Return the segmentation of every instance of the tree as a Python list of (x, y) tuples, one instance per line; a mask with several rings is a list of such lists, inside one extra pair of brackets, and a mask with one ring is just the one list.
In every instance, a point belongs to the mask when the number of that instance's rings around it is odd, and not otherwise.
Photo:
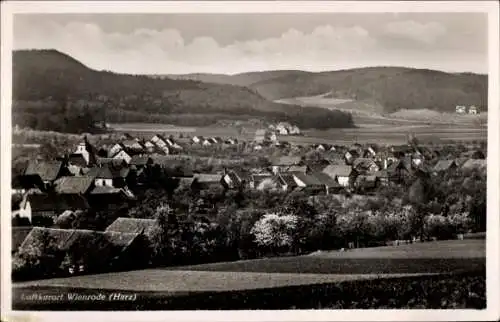
[(298, 220), (297, 216), (291, 215), (279, 215), (275, 213), (270, 213), (263, 216), (260, 220), (256, 222), (251, 231), (255, 238), (256, 244), (264, 249), (269, 251), (274, 254), (278, 253), (281, 251), (290, 249), (293, 243), (293, 237), (297, 224)]

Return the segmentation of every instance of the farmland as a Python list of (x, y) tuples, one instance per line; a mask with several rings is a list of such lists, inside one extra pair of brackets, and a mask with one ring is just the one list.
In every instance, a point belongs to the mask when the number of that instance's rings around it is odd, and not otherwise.
[[(94, 309), (139, 309), (166, 309), (191, 309), (235, 308), (289, 308), (296, 305), (306, 308), (317, 308), (320, 302), (325, 307), (332, 306), (353, 307), (357, 304), (345, 301), (354, 298), (361, 292), (376, 301), (384, 301), (383, 291), (389, 284), (393, 292), (403, 292), (406, 297), (409, 289), (414, 288), (414, 296), (418, 298), (422, 292), (427, 293), (426, 302), (438, 296), (429, 291), (429, 285), (437, 283), (442, 286), (453, 284), (457, 290), (455, 296), (466, 291), (457, 286), (461, 280), (472, 282), (480, 290), (484, 282), (485, 240), (465, 240), (461, 241), (446, 241), (417, 244), (360, 249), (344, 252), (323, 252), (305, 256), (275, 258), (168, 268), (162, 268), (53, 279), (16, 283), (13, 290), (14, 306), (21, 308), (28, 303), (20, 299), (21, 295), (36, 292), (42, 294), (61, 294), (68, 291), (83, 294), (120, 292), (124, 294), (138, 294), (138, 301), (130, 303), (118, 302), (99, 302)], [(88, 303), (77, 303), (66, 300), (61, 303), (29, 303), (31, 310), (34, 304), (38, 309), (59, 308), (69, 304), (88, 308)], [(311, 303), (304, 303), (305, 297), (292, 296), (298, 291), (312, 293)], [(407, 297), (406, 304), (395, 299), (395, 303), (385, 305), (396, 307), (413, 306)], [(286, 302), (277, 303), (271, 299), (279, 294), (287, 298)], [(466, 306), (481, 306), (481, 300), (475, 304), (458, 304)], [(340, 289), (345, 299), (337, 298)], [(440, 303), (447, 298), (441, 296)], [(478, 294), (479, 299), (485, 295)]]

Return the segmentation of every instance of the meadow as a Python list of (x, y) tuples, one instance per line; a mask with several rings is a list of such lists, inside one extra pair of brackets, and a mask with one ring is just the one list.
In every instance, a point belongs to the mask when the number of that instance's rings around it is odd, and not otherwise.
[[(411, 307), (431, 300), (430, 306), (449, 305), (453, 302), (460, 307), (482, 307), (484, 298), (485, 240), (442, 241), (352, 250), (344, 252), (321, 252), (303, 256), (274, 258), (178, 267), (161, 268), (52, 279), (15, 283), (13, 291), (13, 307), (20, 309), (122, 309), (214, 309), (315, 308), (335, 307), (352, 308), (374, 305), (393, 307)], [(138, 300), (131, 302), (76, 303), (68, 300), (55, 302), (33, 302), (22, 300), (20, 295), (29, 293), (60, 294), (66, 292), (76, 292), (84, 294), (120, 292), (124, 294), (138, 294)], [(476, 288), (477, 302), (465, 303), (471, 287)], [(448, 287), (457, 291), (447, 293), (442, 290)], [(454, 296), (460, 299), (447, 299)], [(365, 304), (360, 303), (361, 298)]]

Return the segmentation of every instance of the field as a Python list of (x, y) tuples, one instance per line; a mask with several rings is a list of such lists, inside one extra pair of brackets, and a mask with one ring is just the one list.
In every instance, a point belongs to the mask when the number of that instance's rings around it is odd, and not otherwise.
[[(432, 124), (431, 125), (419, 124), (406, 124), (386, 125), (362, 123), (357, 124), (358, 128), (349, 129), (311, 130), (303, 131), (304, 136), (281, 136), (279, 140), (284, 140), (291, 143), (300, 144), (308, 144), (327, 143), (343, 145), (349, 145), (354, 142), (365, 143), (403, 144), (407, 142), (407, 137), (408, 133), (413, 133), (422, 141), (432, 140), (433, 142), (448, 141), (478, 141), (487, 139), (487, 129), (464, 125), (457, 126)], [(231, 137), (243, 140), (254, 140), (256, 128), (245, 127), (240, 133), (235, 127), (224, 127), (220, 126), (192, 128), (194, 127), (177, 127), (169, 125), (153, 124), (112, 124), (112, 128), (118, 132), (127, 132), (136, 136), (149, 138), (156, 133), (162, 133), (176, 135), (180, 134), (194, 136), (192, 135), (210, 136)]]
[[(48, 294), (60, 294), (70, 291), (82, 294), (119, 292), (138, 295), (140, 300), (133, 303), (117, 302), (104, 302), (96, 305), (102, 309), (138, 309), (157, 309), (169, 307), (176, 309), (252, 308), (287, 308), (303, 304), (306, 297), (297, 295), (311, 293), (316, 304), (308, 303), (308, 308), (317, 307), (317, 301), (332, 301), (338, 297), (339, 288), (355, 297), (360, 292), (375, 292), (372, 297), (384, 290), (380, 285), (388, 284), (407, 293), (407, 287), (416, 287), (422, 283), (455, 284), (472, 279), (480, 289), (484, 282), (485, 256), (485, 240), (463, 240), (422, 243), (354, 250), (345, 252), (320, 252), (305, 256), (274, 258), (179, 267), (162, 268), (53, 279), (16, 283), (13, 290), (14, 308), (36, 309), (60, 308), (88, 307), (88, 303), (73, 303), (68, 300), (55, 303), (44, 302), (34, 303), (20, 299), (23, 294), (33, 293)], [(289, 302), (278, 303), (271, 299), (279, 295), (289, 298)], [(350, 307), (350, 302), (341, 305)], [(322, 298), (328, 294), (330, 298)], [(406, 304), (393, 304), (399, 306)]]

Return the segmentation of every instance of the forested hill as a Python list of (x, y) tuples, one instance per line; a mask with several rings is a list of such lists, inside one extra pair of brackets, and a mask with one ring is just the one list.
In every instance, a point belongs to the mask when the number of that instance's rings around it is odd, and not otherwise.
[(447, 73), (433, 70), (392, 67), (374, 67), (317, 73), (302, 73), (290, 74), (253, 83), (250, 87), (268, 99), (277, 99), (304, 96), (311, 96), (329, 93), (328, 97), (344, 99), (352, 99), (371, 102), (384, 107), (384, 111), (388, 113), (403, 109), (428, 109), (443, 112), (451, 112), (455, 110), (456, 105), (475, 105), (487, 111), (488, 83), (487, 76), (483, 75), (467, 73)]
[(206, 74), (171, 75), (174, 79), (191, 80), (196, 80), (213, 83), (247, 86), (270, 100), (328, 94), (327, 96), (333, 98), (359, 100), (379, 106), (383, 106), (385, 112), (390, 113), (402, 109), (428, 109), (443, 112), (449, 112), (454, 111), (456, 105), (477, 105), (482, 111), (487, 110), (487, 76), (483, 75), (467, 73), (447, 73), (434, 70), (397, 67), (370, 67), (335, 71), (321, 72), (312, 72), (289, 70), (255, 72), (232, 75)]
[[(96, 121), (117, 122), (157, 122), (184, 125), (207, 125), (222, 119), (257, 118), (275, 121), (280, 120), (293, 122), (304, 128), (352, 127), (352, 119), (350, 114), (316, 108), (307, 108), (307, 114), (302, 107), (273, 103), (253, 90), (245, 87), (232, 85), (207, 83), (196, 81), (165, 78), (159, 79), (138, 75), (126, 75), (103, 71), (92, 70), (71, 57), (55, 50), (25, 50), (13, 52), (13, 123), (34, 128), (76, 132), (90, 130), (88, 126)], [(71, 127), (64, 126), (70, 122)]]

